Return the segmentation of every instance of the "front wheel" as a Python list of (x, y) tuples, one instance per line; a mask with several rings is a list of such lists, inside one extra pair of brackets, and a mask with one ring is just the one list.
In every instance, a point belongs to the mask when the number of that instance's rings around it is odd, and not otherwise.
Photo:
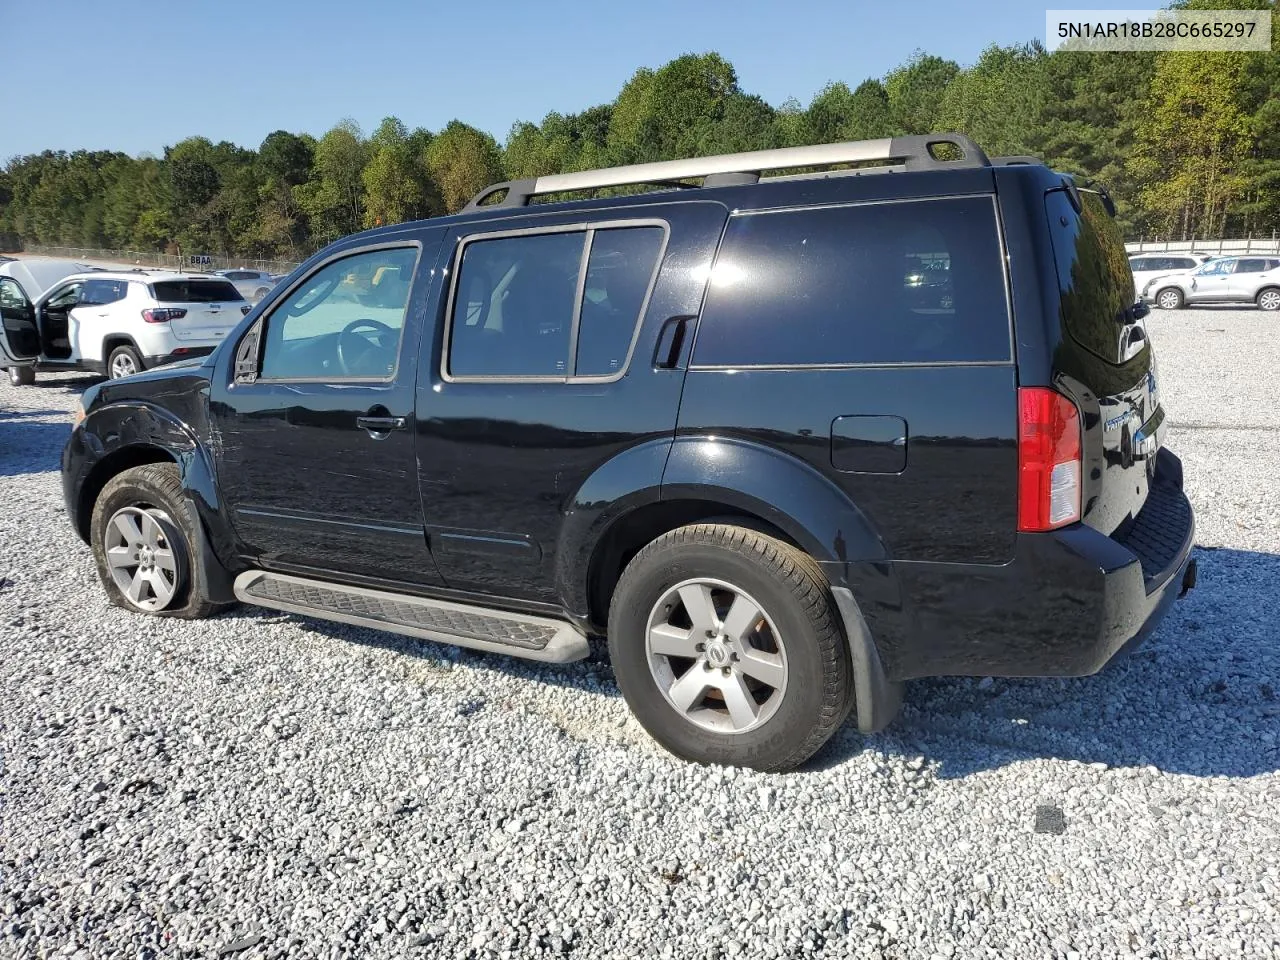
[(95, 505), (91, 521), (91, 544), (100, 577), (111, 603), (137, 612), (195, 620), (215, 612), (220, 606), (202, 598), (204, 575), (196, 545), (200, 542), (185, 504), (178, 467), (170, 462), (142, 465), (119, 473), (104, 486)]
[(829, 590), (816, 563), (800, 551), (772, 537), (728, 524), (699, 524), (678, 528), (647, 545), (626, 567), (615, 592), (609, 616), (609, 650), (620, 689), (637, 719), (657, 741), (677, 756), (700, 762), (747, 766), (765, 770), (786, 770), (810, 758), (842, 724), (852, 705), (852, 666)]
[(14, 386), (23, 386), (32, 385), (35, 381), (35, 371), (33, 367), (27, 366), (12, 366), (8, 368), (8, 374), (9, 382)]
[(1156, 305), (1163, 309), (1173, 310), (1180, 309), (1184, 303), (1184, 296), (1180, 289), (1170, 287), (1162, 290), (1157, 294), (1155, 299)]
[(1259, 292), (1256, 299), (1257, 306), (1262, 310), (1270, 312), (1280, 310), (1280, 288), (1268, 288)]

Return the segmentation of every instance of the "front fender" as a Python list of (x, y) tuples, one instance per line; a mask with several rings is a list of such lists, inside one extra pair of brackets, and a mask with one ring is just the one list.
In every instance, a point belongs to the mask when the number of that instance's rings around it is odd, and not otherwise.
[(845, 563), (889, 560), (884, 542), (868, 519), (840, 488), (807, 463), (775, 449), (740, 439), (692, 436), (679, 438), (673, 443), (662, 482), (663, 500), (688, 498), (718, 502), (755, 514), (783, 531), (816, 560)]
[(213, 465), (209, 452), (190, 427), (170, 411), (143, 401), (119, 401), (94, 409), (73, 429), (62, 455), (62, 474), (67, 512), (78, 532), (85, 537), (97, 492), (120, 470), (152, 458), (145, 456), (152, 451), (162, 451), (178, 465), (189, 511), (202, 541), (195, 547), (201, 552), (206, 574), (205, 589), (212, 601), (231, 601), (230, 578), (223, 558), (231, 556), (231, 546), (217, 520), (220, 508)]

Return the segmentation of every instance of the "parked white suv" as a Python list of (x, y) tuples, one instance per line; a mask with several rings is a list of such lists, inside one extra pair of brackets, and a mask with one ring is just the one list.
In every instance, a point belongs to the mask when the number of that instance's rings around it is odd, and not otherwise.
[(207, 355), (252, 307), (229, 280), (207, 275), (139, 271), (123, 273), (101, 272), (68, 276), (40, 296), (31, 299), (16, 278), (0, 276), (0, 310), (9, 337), (0, 364), (8, 367), (11, 383), (33, 383), (35, 370), (84, 370), (117, 378), (169, 362)]
[(1188, 253), (1148, 253), (1129, 256), (1130, 266), (1134, 276), (1135, 292), (1140, 295), (1149, 281), (1155, 277), (1187, 272), (1195, 269), (1211, 258), (1209, 254), (1190, 252)]

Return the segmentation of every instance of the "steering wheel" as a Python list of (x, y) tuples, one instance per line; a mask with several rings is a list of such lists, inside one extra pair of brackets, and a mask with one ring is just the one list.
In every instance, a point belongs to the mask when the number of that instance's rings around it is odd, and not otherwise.
[[(365, 328), (373, 330), (380, 340), (384, 334), (395, 338), (396, 331), (386, 324), (376, 320), (365, 318), (350, 322), (339, 332), (336, 344), (337, 361), (344, 375), (357, 375), (351, 368), (351, 364), (363, 358), (374, 348), (368, 337), (356, 336), (356, 331)], [(349, 363), (344, 343), (349, 341), (358, 344), (358, 349), (352, 351), (352, 361)]]

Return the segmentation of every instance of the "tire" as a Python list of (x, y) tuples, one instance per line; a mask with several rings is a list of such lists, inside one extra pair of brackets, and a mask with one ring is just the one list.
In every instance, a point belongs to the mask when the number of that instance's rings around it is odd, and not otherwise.
[(36, 378), (34, 368), (30, 366), (12, 366), (8, 368), (8, 374), (9, 382), (14, 386), (28, 386), (34, 384)]
[(110, 379), (118, 379), (142, 371), (144, 367), (141, 358), (135, 349), (128, 345), (120, 345), (111, 350), (107, 363), (107, 374)]
[[(673, 530), (644, 547), (626, 567), (614, 593), (609, 616), (608, 643), (617, 682), (632, 712), (654, 739), (675, 755), (697, 762), (746, 766), (768, 771), (787, 770), (810, 758), (843, 723), (853, 704), (853, 676), (848, 649), (827, 584), (815, 562), (804, 553), (768, 535), (733, 525), (702, 523)], [(688, 650), (690, 657), (661, 653), (652, 643), (666, 648)], [(696, 618), (683, 599), (688, 595), (704, 612)], [(720, 632), (714, 635), (697, 625), (710, 622)], [(739, 600), (747, 601), (742, 616), (733, 613)], [(752, 625), (740, 632), (735, 621)], [(702, 637), (713, 637), (697, 650)], [(742, 691), (752, 698), (743, 706)], [(723, 639), (735, 634), (747, 639)]]
[(1175, 287), (1169, 287), (1158, 291), (1155, 300), (1156, 305), (1162, 309), (1168, 309), (1172, 310), (1182, 308), (1185, 303), (1185, 298), (1181, 290)]
[(252, 300), (253, 304), (259, 302), (269, 293), (269, 288), (263, 287), (256, 290), (253, 295)]
[(1280, 310), (1280, 288), (1274, 287), (1269, 287), (1260, 291), (1257, 295), (1255, 301), (1259, 309), (1268, 312), (1272, 312)]
[[(224, 606), (203, 599), (205, 575), (196, 546), (200, 541), (185, 503), (179, 471), (174, 463), (154, 463), (129, 469), (112, 478), (103, 488), (93, 508), (90, 533), (91, 545), (101, 581), (111, 603), (134, 612), (185, 619), (202, 619)], [(138, 546), (148, 546), (154, 559), (149, 571), (147, 562), (137, 564)], [(112, 555), (125, 561), (114, 565), (107, 551), (121, 549), (121, 539), (133, 545), (125, 547), (126, 553)], [(122, 582), (140, 582), (138, 599), (129, 597)], [(130, 526), (139, 536), (126, 537), (118, 519)], [(164, 591), (156, 577), (164, 580), (170, 594), (161, 601)]]

